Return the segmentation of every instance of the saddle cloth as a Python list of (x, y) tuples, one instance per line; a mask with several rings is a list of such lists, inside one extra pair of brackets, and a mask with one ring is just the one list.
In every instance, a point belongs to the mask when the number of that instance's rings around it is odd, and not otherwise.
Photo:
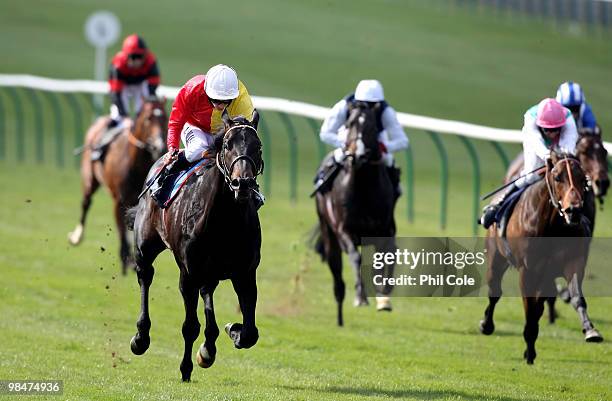
[[(188, 165), (183, 169), (166, 177), (161, 189), (157, 195), (158, 203), (164, 208), (168, 207), (176, 197), (187, 181), (192, 175), (197, 173), (203, 169), (214, 165), (213, 163), (209, 163), (212, 159), (202, 159), (194, 163)], [(145, 185), (149, 185), (154, 178), (163, 166), (163, 165), (157, 167)]]

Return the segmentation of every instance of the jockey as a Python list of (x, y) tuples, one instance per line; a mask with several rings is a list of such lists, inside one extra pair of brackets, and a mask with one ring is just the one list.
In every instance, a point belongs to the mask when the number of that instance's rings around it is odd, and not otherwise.
[(129, 98), (133, 98), (135, 114), (140, 112), (144, 98), (155, 95), (156, 90), (160, 82), (160, 76), (155, 55), (148, 49), (143, 39), (134, 33), (125, 38), (121, 51), (114, 56), (110, 69), (109, 78), (111, 105), (108, 129), (96, 145), (92, 153), (92, 160), (99, 160), (102, 156), (105, 149), (112, 141), (120, 131), (120, 129), (110, 130), (120, 125), (124, 118), (128, 117)]
[(537, 105), (529, 109), (524, 116), (524, 125), (522, 129), (523, 141), (524, 164), (521, 176), (517, 181), (506, 189), (501, 196), (485, 207), (480, 221), (485, 229), (495, 222), (495, 217), (505, 199), (516, 190), (521, 189), (541, 179), (541, 174), (531, 172), (534, 170), (545, 165), (546, 160), (550, 157), (551, 150), (568, 153), (575, 154), (578, 135), (576, 124), (572, 116), (571, 112), (554, 99), (548, 98), (543, 100)]
[(396, 199), (400, 196), (399, 183), (400, 170), (394, 166), (393, 153), (407, 148), (409, 144), (408, 138), (397, 118), (396, 112), (384, 99), (384, 92), (381, 83), (376, 80), (361, 80), (354, 93), (347, 96), (334, 105), (322, 125), (320, 132), (320, 137), (323, 142), (336, 147), (331, 158), (323, 165), (315, 180), (315, 192), (321, 190), (324, 185), (332, 182), (335, 175), (341, 166), (345, 158), (345, 144), (348, 132), (345, 126), (348, 116), (349, 104), (357, 102), (382, 103), (375, 120), (379, 131), (379, 137), (380, 145), (383, 151), (383, 159), (393, 185)]
[(587, 133), (599, 135), (601, 134), (601, 130), (592, 111), (591, 106), (586, 102), (584, 94), (579, 84), (572, 82), (565, 82), (559, 86), (556, 97), (556, 100), (571, 111), (576, 122), (577, 128), (580, 133)]
[[(211, 148), (213, 144), (213, 135), (224, 132), (225, 126), (222, 117), (223, 112), (227, 112), (230, 118), (242, 117), (249, 118), (253, 115), (254, 109), (251, 98), (245, 86), (238, 78), (235, 70), (226, 65), (218, 64), (209, 69), (206, 75), (197, 75), (190, 79), (180, 90), (174, 102), (169, 119), (167, 141), (168, 152), (166, 156), (166, 162), (170, 163), (158, 181), (159, 189), (151, 189), (154, 198), (163, 184), (165, 177), (178, 171), (187, 165), (205, 158), (211, 158), (215, 156), (215, 150)], [(255, 190), (257, 206), (262, 206), (264, 198)], [(185, 146), (184, 152), (179, 152), (179, 143), (181, 139)]]

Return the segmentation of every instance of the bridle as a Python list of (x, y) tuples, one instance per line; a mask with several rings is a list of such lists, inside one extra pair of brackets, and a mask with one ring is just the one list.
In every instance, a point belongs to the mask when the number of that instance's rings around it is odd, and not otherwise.
[[(366, 149), (363, 153), (367, 156), (363, 159), (365, 159), (364, 164), (381, 164), (383, 161), (382, 152), (379, 159), (373, 159), (369, 157), (370, 149)], [(355, 146), (359, 146), (360, 142), (364, 147), (365, 145), (363, 138), (363, 129), (358, 129), (357, 133), (355, 139), (350, 143), (355, 143)], [(367, 117), (360, 113), (357, 118), (352, 118), (349, 125), (348, 123), (346, 127), (349, 131), (352, 129), (356, 129), (358, 128), (353, 128), (355, 121), (359, 122), (359, 119)], [(347, 153), (346, 158), (347, 162), (351, 162), (357, 160), (356, 154)]]
[[(216, 154), (216, 165), (224, 177), (224, 179), (232, 191), (236, 191), (239, 189), (232, 184), (231, 175), (236, 164), (238, 162), (245, 159), (251, 166), (254, 172), (253, 180), (264, 172), (264, 163), (261, 159), (261, 165), (257, 167), (257, 163), (249, 155), (245, 154), (239, 155), (232, 161), (228, 168), (225, 158), (225, 151), (228, 147), (224, 140), (221, 151)], [(239, 128), (251, 129), (257, 136), (257, 130), (252, 126), (245, 124), (240, 124), (231, 127), (225, 132), (224, 136), (226, 136), (231, 130)]]
[[(555, 208), (558, 212), (560, 216), (567, 219), (567, 211), (563, 207), (562, 199), (557, 195), (553, 185), (552, 185), (550, 181), (551, 175), (550, 173), (552, 169), (550, 170), (546, 167), (545, 174), (545, 180), (551, 203)], [(583, 197), (580, 192), (575, 185), (574, 182), (573, 176), (571, 172), (570, 162), (575, 162), (579, 163), (579, 161), (575, 159), (568, 158), (565, 156), (561, 162), (565, 165), (570, 185), (570, 187), (565, 196), (566, 197), (573, 191), (577, 194), (580, 201), (580, 208), (582, 208), (584, 203)], [(580, 169), (582, 167), (579, 165)]]

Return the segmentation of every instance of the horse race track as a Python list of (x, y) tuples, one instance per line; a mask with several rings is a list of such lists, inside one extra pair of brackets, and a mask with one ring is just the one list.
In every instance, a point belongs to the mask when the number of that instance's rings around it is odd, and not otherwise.
[[(144, 356), (132, 356), (129, 347), (139, 308), (139, 289), (134, 273), (121, 277), (109, 196), (101, 191), (95, 196), (82, 245), (74, 249), (68, 245), (67, 234), (77, 222), (80, 198), (79, 176), (67, 155), (64, 170), (55, 167), (57, 134), (68, 156), (74, 142), (73, 114), (63, 115), (65, 133), (59, 131), (46, 98), (40, 97), (45, 107), (44, 164), (35, 164), (36, 126), (26, 91), (18, 91), (24, 103), (25, 163), (17, 163), (14, 113), (7, 93), (0, 93), (6, 117), (0, 174), (0, 379), (64, 379), (65, 394), (48, 399), (91, 400), (420, 400), (579, 401), (612, 399), (612, 298), (587, 298), (590, 317), (606, 339), (602, 344), (585, 344), (573, 308), (559, 303), (560, 320), (553, 327), (542, 321), (534, 367), (523, 363), (523, 313), (520, 298), (503, 298), (496, 311), (496, 334), (486, 338), (477, 332), (486, 299), (395, 299), (392, 314), (377, 313), (373, 308), (353, 309), (352, 272), (346, 267), (345, 328), (336, 328), (331, 274), (306, 247), (307, 234), (315, 223), (314, 202), (307, 197), (318, 159), (315, 135), (304, 119), (293, 118), (297, 139), (297, 204), (289, 203), (290, 158), (288, 132), (277, 114), (263, 114), (270, 127), (272, 164), (266, 166), (272, 187), (264, 189), (269, 200), (262, 210), (263, 256), (259, 271), (258, 344), (250, 350), (237, 350), (223, 333), (219, 338), (217, 360), (210, 370), (195, 368), (191, 383), (180, 382), (183, 307), (178, 288), (178, 272), (170, 253), (160, 255), (151, 292), (151, 347)], [(554, 29), (538, 20), (513, 20), (449, 7), (444, 0), (413, 0), (376, 2), (357, 0), (351, 2), (266, 0), (251, 2), (148, 2), (144, 0), (56, 1), (0, 1), (0, 73), (26, 73), (66, 79), (91, 78), (93, 51), (83, 39), (83, 21), (94, 9), (110, 9), (120, 16), (124, 34), (139, 32), (158, 56), (164, 84), (176, 86), (220, 61), (234, 66), (253, 95), (284, 97), (329, 106), (353, 89), (359, 79), (379, 78), (389, 101), (398, 111), (518, 129), (525, 109), (553, 93), (559, 83), (570, 78), (583, 84), (609, 142), (612, 127), (610, 73), (612, 62), (609, 36)], [(408, 130), (414, 157), (415, 223), (406, 223), (406, 193), (396, 213), (399, 235), (472, 235), (472, 166), (464, 145), (455, 137), (443, 136), (450, 164), (447, 230), (440, 230), (440, 158), (434, 143), (425, 132)], [(482, 170), (480, 193), (495, 188), (505, 171), (489, 142), (474, 141)], [(241, 319), (230, 283), (223, 283), (214, 295), (219, 326)], [(611, 194), (604, 212), (598, 214), (596, 235), (612, 237)], [(398, 164), (406, 171), (404, 155), (398, 155)], [(506, 145), (511, 158), (519, 146)]]
[[(120, 276), (114, 234), (110, 226), (110, 202), (106, 194), (99, 194), (95, 201), (83, 245), (71, 249), (65, 238), (77, 215), (78, 180), (75, 172), (52, 170), (43, 176), (40, 169), (27, 167), (9, 174), (2, 164), (0, 187), (12, 189), (4, 193), (0, 213), (0, 265), (3, 280), (0, 288), (1, 378), (64, 379), (66, 399), (144, 399), (370, 400), (374, 399), (523, 400), (604, 400), (610, 398), (610, 342), (588, 344), (582, 341), (578, 320), (570, 306), (559, 304), (561, 318), (555, 326), (542, 323), (535, 366), (523, 363), (522, 310), (518, 297), (501, 300), (497, 315), (497, 332), (489, 338), (478, 334), (477, 325), (486, 303), (485, 299), (397, 299), (392, 314), (376, 313), (373, 307), (358, 309), (351, 307), (352, 291), (347, 296), (346, 327), (336, 328), (330, 273), (305, 247), (305, 235), (315, 220), (313, 204), (301, 200), (294, 209), (283, 199), (269, 201), (261, 213), (264, 236), (263, 257), (259, 272), (259, 343), (251, 350), (236, 350), (224, 333), (219, 337), (217, 361), (209, 371), (195, 367), (192, 383), (181, 383), (178, 367), (182, 351), (183, 303), (177, 288), (178, 270), (167, 252), (160, 257), (151, 293), (152, 345), (144, 356), (136, 357), (129, 351), (129, 340), (134, 333), (140, 295), (135, 275)], [(239, 320), (236, 298), (229, 284), (224, 282), (215, 294), (218, 324)], [(588, 304), (592, 319), (606, 338), (612, 336), (611, 299), (591, 298)], [(413, 233), (416, 228), (402, 223), (399, 231)], [(349, 270), (345, 269), (348, 287), (353, 287)]]

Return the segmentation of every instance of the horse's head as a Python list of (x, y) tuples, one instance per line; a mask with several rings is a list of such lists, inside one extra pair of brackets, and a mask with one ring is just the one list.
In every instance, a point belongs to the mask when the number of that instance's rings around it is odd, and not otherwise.
[(382, 155), (379, 145), (378, 136), (379, 132), (376, 126), (376, 114), (381, 105), (379, 102), (374, 103), (368, 102), (357, 102), (349, 107), (349, 115), (346, 122), (346, 126), (348, 130), (347, 141), (347, 155), (351, 158), (353, 163), (360, 164), (367, 162), (376, 161), (380, 160)]
[(579, 222), (581, 218), (584, 200), (584, 193), (587, 187), (586, 176), (578, 159), (572, 155), (566, 154), (558, 154), (553, 152), (550, 159), (547, 162), (545, 179), (551, 201), (559, 213), (565, 220), (566, 224), (575, 224)]
[(246, 202), (258, 188), (256, 177), (263, 172), (264, 164), (262, 157), (262, 144), (257, 134), (257, 127), (260, 115), (254, 110), (252, 122), (242, 116), (231, 120), (226, 112), (223, 113), (223, 120), (225, 124), (225, 132), (215, 138), (215, 147), (217, 151), (217, 166), (221, 171), (229, 188), (234, 192), (235, 199), (240, 202)]
[(133, 132), (135, 138), (137, 139), (136, 146), (140, 147), (149, 152), (154, 160), (158, 159), (166, 150), (166, 139), (167, 115), (164, 108), (166, 100), (158, 98), (154, 96), (150, 96), (145, 99), (141, 110), (137, 118)]
[(604, 146), (600, 135), (594, 134), (582, 134), (577, 144), (577, 155), (580, 161), (591, 181), (595, 196), (599, 198), (600, 203), (607, 192), (610, 182), (608, 174), (608, 165), (607, 161), (608, 153)]

